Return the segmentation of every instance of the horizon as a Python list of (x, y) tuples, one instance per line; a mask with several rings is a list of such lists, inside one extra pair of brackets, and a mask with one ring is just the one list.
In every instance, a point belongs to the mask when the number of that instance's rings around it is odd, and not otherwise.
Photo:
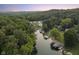
[(70, 9), (74, 9), (79, 8), (79, 4), (0, 4), (0, 12), (13, 12), (26, 11), (47, 11), (53, 9), (64, 9), (62, 10)]

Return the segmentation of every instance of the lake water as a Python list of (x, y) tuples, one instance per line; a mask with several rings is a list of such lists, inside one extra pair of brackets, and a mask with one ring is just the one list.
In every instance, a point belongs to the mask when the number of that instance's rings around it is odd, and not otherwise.
[(59, 51), (51, 50), (50, 43), (51, 45), (52, 40), (50, 39), (45, 40), (43, 37), (43, 36), (39, 31), (38, 29), (35, 33), (36, 35), (37, 40), (36, 41), (36, 48), (38, 52), (37, 51), (37, 55), (59, 55), (63, 54)]

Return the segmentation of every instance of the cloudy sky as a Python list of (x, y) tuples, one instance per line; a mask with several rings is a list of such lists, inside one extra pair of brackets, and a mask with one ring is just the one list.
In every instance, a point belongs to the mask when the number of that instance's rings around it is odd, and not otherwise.
[(79, 4), (0, 4), (0, 11), (41, 11), (53, 9), (66, 9), (79, 8)]

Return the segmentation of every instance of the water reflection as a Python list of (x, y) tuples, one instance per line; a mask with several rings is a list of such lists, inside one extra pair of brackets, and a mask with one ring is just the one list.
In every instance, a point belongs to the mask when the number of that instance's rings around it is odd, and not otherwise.
[(53, 50), (51, 50), (50, 45), (52, 42), (52, 40), (50, 39), (45, 40), (43, 36), (39, 31), (38, 29), (35, 33), (37, 38), (36, 42), (37, 54), (38, 55), (61, 55), (61, 53), (57, 51)]
[(35, 46), (32, 51), (31, 55), (36, 55), (37, 54), (37, 50)]

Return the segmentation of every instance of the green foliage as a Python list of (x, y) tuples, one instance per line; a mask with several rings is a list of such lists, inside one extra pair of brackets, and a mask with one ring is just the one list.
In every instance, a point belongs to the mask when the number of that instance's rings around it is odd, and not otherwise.
[[(57, 40), (64, 43), (66, 48), (70, 47), (72, 48), (77, 42), (76, 43), (77, 36), (79, 33), (79, 9), (75, 9), (61, 10), (54, 9), (54, 10), (35, 12), (12, 12), (4, 13), (0, 13), (1, 17), (0, 15), (0, 54), (31, 54), (33, 48), (35, 43), (35, 38), (36, 40), (34, 33), (34, 32), (37, 28), (38, 27), (37, 23), (33, 24), (35, 23), (30, 23), (31, 20), (31, 22), (34, 21), (42, 21), (43, 24), (42, 29), (42, 31), (43, 29), (45, 33), (48, 33), (50, 30), (50, 36), (55, 38)], [(67, 31), (64, 33), (65, 32), (61, 30), (64, 29), (68, 29), (68, 31)], [(70, 29), (71, 27), (75, 29), (75, 30)]]
[(77, 25), (75, 25), (74, 29), (75, 29), (78, 34), (79, 34), (79, 24)]
[(49, 35), (51, 37), (63, 43), (65, 42), (63, 42), (64, 40), (63, 32), (62, 34), (57, 28), (53, 28), (50, 32)]
[(61, 24), (62, 26), (67, 25), (70, 23), (71, 23), (71, 19), (69, 18), (65, 18), (67, 19), (63, 19), (61, 22)]
[(78, 40), (77, 39), (77, 34), (74, 29), (70, 29), (64, 33), (64, 42), (65, 48), (71, 48), (75, 46)]
[(69, 28), (73, 26), (72, 20), (69, 18), (68, 18), (61, 20), (61, 23), (60, 23), (62, 27), (62, 28), (67, 29), (65, 28)]
[(36, 40), (34, 33), (34, 28), (32, 24), (27, 20), (25, 18), (19, 17), (4, 16), (0, 16), (0, 54), (31, 54), (32, 53), (32, 49), (33, 49), (35, 42), (35, 38)]
[(42, 27), (45, 32), (47, 32), (54, 27), (56, 27), (57, 24), (58, 26), (58, 22), (59, 22), (56, 17), (53, 17), (43, 22), (43, 27)]
[(25, 44), (27, 45), (22, 45), (20, 49), (20, 53), (23, 54), (31, 54), (33, 47), (34, 46), (29, 43)]
[(59, 30), (57, 28), (53, 28), (50, 32), (50, 36), (52, 36), (56, 38), (57, 38), (57, 37), (59, 34)]

